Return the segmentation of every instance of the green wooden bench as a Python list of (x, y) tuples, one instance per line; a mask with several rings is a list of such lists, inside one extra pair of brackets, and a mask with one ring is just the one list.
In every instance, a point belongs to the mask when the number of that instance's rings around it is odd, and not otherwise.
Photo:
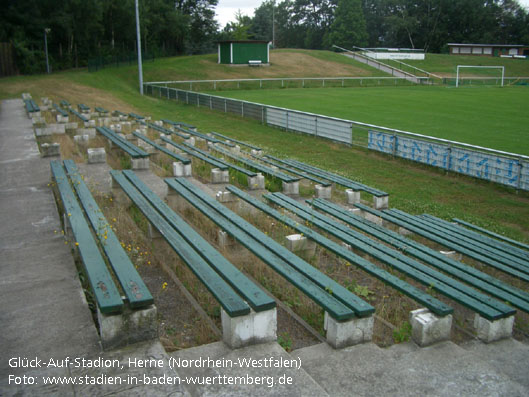
[(84, 216), (83, 211), (72, 189), (64, 168), (60, 161), (52, 161), (50, 164), (53, 179), (55, 183), (63, 205), (65, 214), (71, 227), (72, 233), (90, 285), (94, 294), (95, 299), (99, 308), (102, 313), (114, 313), (123, 311), (123, 302), (119, 291), (114, 282), (111, 274), (100, 252), (91, 230)]
[(356, 207), (366, 212), (379, 217), (387, 221), (402, 227), (410, 231), (426, 238), (439, 244), (459, 252), (462, 254), (488, 265), (520, 279), (525, 281), (529, 281), (529, 274), (518, 270), (490, 258), (481, 251), (472, 249), (455, 242), (446, 239), (433, 233), (431, 233), (427, 227), (420, 227), (404, 218), (393, 212), (379, 211), (362, 204), (355, 204)]
[(275, 307), (275, 302), (223, 257), (160, 199), (130, 171), (111, 171), (112, 178), (124, 191), (131, 200), (158, 231), (190, 269), (211, 293), (230, 317), (243, 316), (250, 313), (250, 307), (256, 311), (263, 311)]
[(188, 154), (189, 155), (201, 160), (213, 167), (218, 168), (221, 170), (225, 170), (229, 168), (226, 164), (211, 158), (210, 156), (206, 156), (203, 152), (197, 149), (193, 150), (192, 146), (182, 145), (177, 143), (171, 139), (162, 136), (161, 140), (174, 147)]
[(113, 131), (106, 127), (96, 127), (96, 131), (108, 139), (131, 157), (134, 159), (139, 158), (144, 158), (149, 157), (149, 154), (131, 143), (117, 134)]
[(165, 119), (161, 121), (165, 122), (163, 123), (169, 124), (175, 127), (178, 127), (190, 130), (196, 130), (196, 126), (194, 126), (184, 122), (177, 122)]
[(189, 164), (192, 162), (187, 158), (182, 156), (159, 145), (158, 144), (142, 134), (141, 134), (134, 130), (133, 135), (135, 136), (139, 139), (147, 143), (162, 153), (184, 164)]
[(67, 112), (60, 107), (56, 104), (53, 104), (53, 107), (60, 115), (64, 117), (68, 117), (68, 112)]
[(129, 116), (125, 113), (118, 110), (114, 110), (112, 113), (113, 116), (118, 117), (126, 117)]
[(357, 317), (371, 316), (375, 309), (370, 305), (275, 241), (215, 200), (204, 193), (190, 182), (182, 178), (168, 178), (164, 181), (180, 195), (223, 230), (233, 237), (265, 263), (328, 312), (331, 317), (341, 322)]
[(452, 236), (463, 239), (471, 244), (481, 247), (504, 257), (514, 262), (526, 267), (529, 267), (529, 252), (491, 238), (482, 234), (474, 232), (460, 226), (428, 214), (424, 214), (417, 217), (420, 219), (424, 219), (429, 222), (448, 232)]
[(26, 110), (29, 114), (30, 113), (40, 112), (40, 109), (36, 103), (33, 99), (25, 99), (24, 101)]
[(321, 199), (307, 200), (310, 205), (322, 212), (328, 214), (341, 221), (396, 248), (407, 255), (411, 255), (445, 273), (450, 275), (503, 301), (509, 303), (522, 311), (529, 312), (529, 293), (514, 287), (473, 267), (453, 259), (439, 252), (409, 238), (405, 237), (398, 233), (378, 225), (349, 211), (330, 201)]
[(215, 138), (199, 132), (194, 129), (196, 127), (189, 126), (193, 128), (187, 128), (183, 127), (185, 123), (174, 122), (170, 120), (164, 119), (163, 122), (172, 126), (176, 130), (186, 134), (191, 135), (204, 140), (208, 142), (214, 143), (223, 144), (227, 146), (234, 147), (234, 144), (229, 144)]
[(321, 179), (305, 172), (298, 170), (276, 161), (271, 160), (271, 158), (267, 156), (263, 157), (253, 156), (257, 160), (264, 162), (270, 165), (286, 171), (301, 178), (307, 179), (320, 185), (326, 187), (330, 186), (332, 184), (327, 180)]
[(81, 204), (102, 247), (118, 281), (128, 300), (130, 307), (134, 309), (148, 306), (153, 303), (153, 298), (137, 271), (124, 250), (117, 237), (104, 216), (85, 183), (75, 163), (71, 160), (65, 160), (64, 165)]
[(298, 182), (300, 178), (289, 175), (266, 166), (245, 158), (234, 154), (229, 152), (218, 146), (214, 146), (213, 149), (214, 150), (235, 161), (242, 164), (248, 168), (276, 178), (286, 183)]
[(132, 118), (138, 120), (136, 121), (141, 121), (145, 119), (145, 117), (131, 112), (131, 113), (127, 114)]
[(61, 100), (60, 102), (60, 106), (64, 108), (68, 108), (72, 105), (67, 101), (65, 100)]
[(78, 104), (78, 108), (81, 113), (86, 113), (90, 112), (90, 107), (87, 106), (87, 105), (80, 103), (82, 104)]
[(478, 232), (483, 235), (489, 236), (495, 239), (499, 240), (512, 247), (513, 246), (523, 253), (529, 256), (529, 245), (523, 243), (516, 240), (511, 239), (499, 234), (493, 232), (487, 229), (485, 229), (473, 224), (457, 218), (453, 218), (452, 220), (457, 223), (461, 225), (474, 230)]
[(89, 119), (84, 116), (83, 115), (72, 108), (68, 108), (69, 112), (74, 115), (78, 117), (83, 123), (89, 122)]
[(415, 300), (429, 309), (436, 314), (443, 316), (453, 313), (453, 308), (428, 294), (384, 270), (365, 259), (355, 254), (336, 242), (331, 240), (316, 232), (310, 228), (282, 214), (260, 201), (252, 197), (233, 186), (228, 186), (227, 190), (274, 218), (303, 234), (305, 236), (310, 239), (363, 270), (390, 286)]
[(388, 193), (382, 191), (354, 181), (336, 174), (330, 172), (295, 160), (281, 159), (268, 155), (266, 157), (275, 161), (300, 170), (308, 174), (312, 174), (313, 175), (353, 190), (358, 191), (363, 191), (371, 194), (376, 197), (383, 197), (388, 196)]
[(303, 205), (280, 193), (275, 193), (263, 196), (268, 200), (292, 212), (297, 216), (314, 225), (354, 248), (363, 252), (410, 277), (416, 281), (446, 296), (464, 306), (469, 308), (489, 320), (495, 320), (513, 315), (516, 310), (498, 301), (411, 258), (364, 235), (308, 207)]
[(460, 234), (452, 232), (445, 226), (430, 218), (426, 219), (419, 216), (415, 216), (394, 208), (387, 210), (388, 213), (397, 218), (405, 221), (417, 227), (427, 231), (451, 243), (457, 244), (480, 254), (492, 260), (529, 275), (529, 261), (521, 259), (504, 251), (499, 250)]
[(184, 139), (189, 139), (191, 135), (189, 134), (185, 134), (178, 131), (172, 131), (163, 127), (157, 125), (153, 123), (143, 121), (139, 123), (143, 125), (144, 125), (162, 134), (167, 135), (176, 135)]
[(211, 131), (210, 133), (225, 140), (227, 140), (233, 143), (235, 143), (257, 151), (261, 151), (262, 149), (254, 145), (235, 139), (214, 131)]
[(95, 107), (95, 109), (94, 110), (100, 114), (101, 114), (105, 115), (109, 113), (109, 111), (101, 107)]

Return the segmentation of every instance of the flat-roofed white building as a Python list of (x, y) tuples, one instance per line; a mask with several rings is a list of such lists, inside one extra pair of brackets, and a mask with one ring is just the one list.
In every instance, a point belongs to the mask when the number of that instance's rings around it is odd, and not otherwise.
[(471, 44), (451, 43), (447, 43), (451, 55), (464, 55), (487, 56), (505, 56), (516, 57), (529, 56), (529, 46), (513, 44), (512, 45), (504, 44)]

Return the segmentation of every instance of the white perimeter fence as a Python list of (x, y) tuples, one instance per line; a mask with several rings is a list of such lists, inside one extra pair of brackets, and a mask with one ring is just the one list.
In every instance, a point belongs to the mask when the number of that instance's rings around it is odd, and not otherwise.
[(200, 107), (232, 113), (257, 120), (264, 124), (328, 139), (350, 145), (360, 146), (410, 160), (509, 186), (521, 190), (529, 190), (529, 156), (525, 156), (423, 135), (354, 121), (250, 102), (168, 87), (169, 82), (161, 83), (144, 83), (144, 92), (155, 97), (164, 98)]

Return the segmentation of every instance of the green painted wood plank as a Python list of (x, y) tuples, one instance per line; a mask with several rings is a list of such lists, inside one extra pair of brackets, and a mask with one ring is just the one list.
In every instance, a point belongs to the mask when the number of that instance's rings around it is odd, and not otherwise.
[[(296, 230), (343, 258), (352, 263), (401, 292), (411, 297), (418, 302), (423, 304), (435, 313), (443, 316), (452, 313), (453, 309), (447, 305), (419, 289), (381, 269), (363, 258), (349, 251), (342, 246), (307, 227), (276, 211), (257, 200), (251, 200), (251, 203), (269, 215), (275, 218)], [(239, 195), (241, 191), (232, 186), (226, 188), (237, 195)], [(239, 197), (246, 199), (246, 197), (240, 196)]]
[(118, 183), (128, 196), (145, 216), (155, 227), (184, 262), (216, 299), (230, 317), (237, 317), (250, 313), (250, 307), (244, 301), (224, 280), (221, 276), (212, 269), (209, 265), (171, 226), (152, 206), (121, 172), (115, 171), (111, 171), (112, 178)]
[(435, 267), (440, 270), (490, 294), (502, 301), (507, 302), (519, 309), (529, 313), (529, 293), (516, 288), (481, 271), (465, 264), (454, 260), (430, 248), (367, 220), (344, 209), (335, 204), (323, 199), (317, 199), (308, 201), (314, 207), (340, 220), (393, 246), (402, 252), (413, 256)]
[(72, 190), (68, 179), (60, 161), (52, 161), (50, 163), (52, 174), (58, 189), (64, 207), (65, 213), (69, 220), (78, 250), (89, 282), (95, 297), (98, 306), (102, 313), (112, 313), (121, 312), (123, 308), (123, 304), (120, 293), (115, 285), (110, 273), (95, 241), (93, 237), (89, 226), (85, 218), (82, 210)]
[(122, 171), (126, 177), (161, 215), (165, 218), (174, 229), (180, 234), (181, 238), (185, 239), (227, 283), (245, 299), (256, 312), (267, 310), (276, 306), (275, 301), (271, 298), (250, 280), (237, 268), (209, 244), (206, 240), (178, 215), (162, 200), (139, 179), (133, 171)]
[(153, 297), (124, 250), (120, 243), (86, 185), (75, 163), (71, 160), (65, 160), (64, 165), (74, 188), (96, 235), (122, 288), (129, 302), (131, 308), (137, 308), (149, 306), (153, 303)]
[(357, 203), (355, 207), (359, 208), (366, 212), (370, 213), (390, 222), (403, 227), (410, 231), (449, 248), (457, 251), (481, 262), (525, 281), (529, 281), (529, 276), (524, 273), (518, 271), (492, 260), (487, 257), (466, 248), (462, 246), (445, 240), (421, 228), (417, 227), (412, 224), (390, 214), (385, 212), (379, 211), (365, 205)]
[[(334, 289), (339, 290), (341, 286), (296, 256), (228, 209), (206, 195), (183, 178), (173, 179), (166, 178), (166, 183), (185, 198), (191, 204), (221, 228), (233, 237), (265, 263), (323, 308), (335, 319), (339, 321), (345, 321), (355, 317), (355, 313), (352, 308), (348, 306), (334, 293)], [(288, 262), (284, 257), (290, 258)]]

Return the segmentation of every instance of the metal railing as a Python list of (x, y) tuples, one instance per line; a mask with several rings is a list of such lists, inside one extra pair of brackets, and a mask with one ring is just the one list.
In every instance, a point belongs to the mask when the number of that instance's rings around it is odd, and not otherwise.
[(363, 147), (437, 167), (506, 185), (522, 190), (529, 190), (529, 156), (464, 143), (376, 125), (273, 106), (163, 86), (176, 82), (149, 82), (144, 84), (145, 93), (152, 96), (174, 100), (199, 107), (203, 107), (254, 119), (264, 124), (314, 136), (321, 137), (342, 143)]

